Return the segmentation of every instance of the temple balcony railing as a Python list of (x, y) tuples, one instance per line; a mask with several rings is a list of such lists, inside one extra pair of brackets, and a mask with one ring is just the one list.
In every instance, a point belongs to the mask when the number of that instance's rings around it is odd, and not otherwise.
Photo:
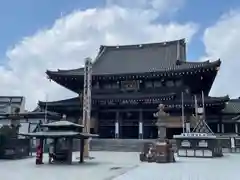
[(142, 88), (138, 91), (145, 94), (168, 94), (170, 92), (177, 94), (181, 94), (182, 90), (183, 92), (185, 88), (183, 87), (178, 87), (174, 86), (170, 87), (162, 86), (164, 87), (158, 87), (146, 88)]
[(92, 91), (92, 95), (108, 94), (115, 94), (122, 93), (121, 89), (94, 89), (93, 87)]
[(98, 95), (121, 94), (127, 94), (125, 93), (133, 94), (134, 96), (135, 92), (137, 94), (149, 94), (147, 95), (154, 94), (168, 94), (169, 92), (174, 93), (181, 93), (186, 88), (182, 87), (175, 87), (177, 86), (169, 87), (164, 86), (162, 87), (154, 87), (148, 88), (142, 87), (138, 89), (124, 90), (126, 89), (112, 89), (108, 88), (104, 89), (92, 89), (92, 95)]

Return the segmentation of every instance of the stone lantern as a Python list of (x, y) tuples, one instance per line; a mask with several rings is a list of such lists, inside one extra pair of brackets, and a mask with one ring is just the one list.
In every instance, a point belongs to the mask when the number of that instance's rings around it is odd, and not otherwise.
[(157, 119), (156, 125), (158, 129), (158, 140), (163, 141), (166, 139), (166, 128), (167, 122), (166, 122), (169, 118), (169, 114), (165, 112), (164, 111), (164, 106), (163, 104), (159, 104), (158, 108), (158, 112), (154, 114), (154, 117), (158, 118)]

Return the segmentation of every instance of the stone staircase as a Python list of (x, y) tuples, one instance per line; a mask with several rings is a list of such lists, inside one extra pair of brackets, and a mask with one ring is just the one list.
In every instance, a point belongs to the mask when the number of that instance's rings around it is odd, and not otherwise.
[(90, 147), (91, 151), (106, 151), (125, 152), (140, 152), (142, 149), (144, 143), (149, 142), (153, 142), (156, 140), (152, 139), (143, 139), (145, 140), (137, 139), (92, 139), (90, 143)]

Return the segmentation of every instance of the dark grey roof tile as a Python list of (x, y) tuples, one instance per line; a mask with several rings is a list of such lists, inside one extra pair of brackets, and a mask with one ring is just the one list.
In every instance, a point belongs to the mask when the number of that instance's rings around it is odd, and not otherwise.
[[(215, 62), (211, 62), (207, 61), (203, 62), (186, 62), (186, 46), (183, 38), (182, 40), (170, 41), (171, 42), (154, 43), (138, 45), (112, 46), (101, 46), (100, 51), (93, 65), (93, 75), (123, 74), (131, 74), (138, 73), (172, 71), (179, 71), (192, 69), (196, 69), (213, 65), (220, 66), (220, 60)], [(66, 76), (68, 75), (73, 76), (84, 75), (84, 68), (79, 68), (77, 69), (68, 70), (48, 71), (46, 72), (49, 76), (54, 75), (61, 75)], [(180, 52), (178, 57), (178, 47), (180, 47)]]
[(223, 113), (236, 114), (240, 114), (240, 99), (232, 99), (227, 102), (225, 107), (222, 111)]

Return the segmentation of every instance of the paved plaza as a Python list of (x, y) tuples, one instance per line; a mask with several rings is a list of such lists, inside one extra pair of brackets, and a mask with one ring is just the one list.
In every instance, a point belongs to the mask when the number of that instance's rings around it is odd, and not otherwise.
[(71, 165), (51, 165), (47, 164), (47, 155), (45, 155), (45, 159), (46, 164), (38, 166), (35, 165), (35, 159), (31, 158), (22, 160), (14, 160), (8, 161), (4, 160), (0, 161), (0, 167), (1, 179), (8, 180), (63, 180), (138, 180), (224, 180), (228, 179), (235, 180), (239, 180), (239, 174), (240, 154), (227, 154), (222, 158), (211, 159), (183, 158), (177, 158), (177, 163), (167, 164), (145, 163), (140, 163), (138, 157), (138, 153), (114, 152), (91, 152), (91, 156), (96, 157), (83, 164), (78, 164), (77, 161), (78, 154), (74, 154), (73, 160), (76, 162)]

